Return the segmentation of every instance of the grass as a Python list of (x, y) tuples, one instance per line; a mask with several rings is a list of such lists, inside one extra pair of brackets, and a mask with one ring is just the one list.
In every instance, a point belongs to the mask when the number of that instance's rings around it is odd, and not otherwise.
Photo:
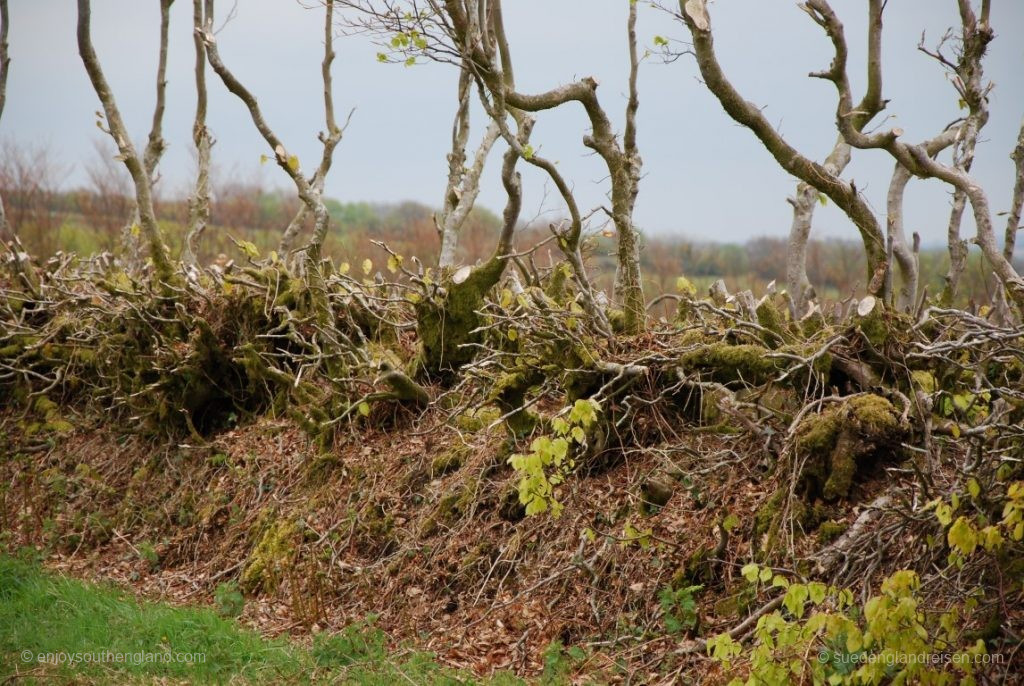
[[(68, 682), (93, 684), (120, 683), (266, 683), (418, 684), (473, 684), (471, 677), (440, 666), (431, 654), (406, 652), (389, 655), (386, 636), (368, 620), (353, 625), (338, 633), (317, 635), (310, 648), (282, 638), (268, 640), (205, 607), (173, 607), (162, 603), (141, 602), (114, 587), (92, 585), (46, 572), (33, 562), (0, 556), (0, 683)], [(513, 676), (500, 675), (491, 682), (501, 684), (519, 683)], [(70, 656), (78, 659), (75, 664), (68, 664)]]

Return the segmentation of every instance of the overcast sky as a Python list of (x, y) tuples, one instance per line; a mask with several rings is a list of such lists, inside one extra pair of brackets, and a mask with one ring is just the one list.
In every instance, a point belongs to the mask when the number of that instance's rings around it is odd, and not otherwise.
[[(686, 55), (671, 65), (650, 57), (640, 69), (639, 141), (645, 172), (636, 211), (636, 222), (647, 232), (720, 240), (741, 240), (760, 235), (786, 235), (791, 217), (787, 199), (795, 185), (747, 130), (734, 125), (699, 81), (694, 61)], [(454, 67), (432, 64), (413, 67), (377, 64), (375, 46), (364, 36), (336, 40), (335, 93), (338, 111), (357, 108), (326, 185), (326, 193), (343, 201), (416, 201), (438, 206), (444, 188), (456, 75)], [(725, 71), (745, 97), (758, 105), (801, 152), (820, 160), (835, 142), (833, 84), (806, 77), (808, 72), (826, 67), (832, 54), (825, 34), (790, 0), (718, 0), (710, 5), (717, 50)], [(94, 154), (96, 99), (79, 59), (75, 37), (75, 3), (70, 0), (12, 0), (10, 40), (12, 63), (0, 137), (23, 145), (46, 144), (69, 166), (67, 185), (84, 184), (84, 166)], [(320, 77), (322, 9), (306, 9), (295, 0), (238, 0), (237, 15), (217, 37), (223, 59), (259, 98), (267, 119), (288, 148), (310, 169), (320, 153), (316, 133), (323, 128)], [(508, 0), (506, 21), (520, 90), (535, 93), (589, 74), (599, 79), (601, 101), (621, 127), (627, 72), (625, 30), (628, 0)], [(902, 126), (909, 141), (932, 136), (958, 115), (957, 95), (936, 63), (915, 49), (923, 31), (930, 46), (957, 20), (956, 0), (888, 0), (884, 38), (884, 76), (890, 126)], [(137, 140), (145, 139), (152, 113), (159, 21), (158, 0), (93, 0), (94, 42), (128, 127)], [(1007, 210), (1012, 184), (1011, 152), (1024, 110), (1024, 42), (1013, 39), (1024, 30), (1024, 1), (995, 0), (992, 21), (997, 35), (986, 61), (987, 76), (994, 82), (990, 117), (973, 171), (988, 191), (994, 212)], [(164, 191), (184, 192), (192, 166), (190, 131), (194, 107), (190, 1), (178, 0), (172, 8), (166, 137), (170, 144), (162, 165)], [(581, 108), (574, 104), (540, 115), (532, 142), (573, 182), (582, 209), (604, 203), (604, 165), (581, 144), (588, 123)], [(210, 72), (210, 126), (216, 138), (213, 157), (221, 173), (243, 178), (263, 176), (268, 185), (287, 186), (279, 170), (258, 161), (268, 151), (244, 108)], [(907, 228), (935, 244), (944, 239), (950, 197), (942, 183), (916, 181), (907, 192)], [(876, 208), (883, 211), (892, 164), (886, 152), (858, 152), (848, 172)], [(851, 44), (850, 68), (857, 98), (863, 88), (866, 1), (834, 0)], [(641, 3), (639, 27), (640, 44), (651, 47), (655, 34), (683, 41), (688, 31), (668, 15)], [(831, 205), (818, 211), (814, 234), (857, 238), (852, 225)], [(542, 175), (527, 167), (524, 217), (532, 217), (546, 200)], [(478, 202), (499, 212), (504, 202), (494, 155)], [(547, 210), (559, 211), (554, 194), (547, 194)], [(223, 17), (232, 3), (221, 0), (217, 9)], [(473, 140), (484, 127), (477, 116)]]

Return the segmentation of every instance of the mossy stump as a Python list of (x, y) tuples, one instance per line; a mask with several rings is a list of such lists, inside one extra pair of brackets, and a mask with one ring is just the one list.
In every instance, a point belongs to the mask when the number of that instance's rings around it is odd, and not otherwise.
[(796, 428), (795, 449), (797, 457), (806, 462), (801, 474), (801, 485), (806, 496), (832, 501), (847, 497), (860, 467), (870, 459), (890, 460), (899, 452), (899, 446), (906, 436), (907, 428), (893, 405), (886, 399), (877, 395), (869, 394), (850, 398), (821, 413), (805, 417)]

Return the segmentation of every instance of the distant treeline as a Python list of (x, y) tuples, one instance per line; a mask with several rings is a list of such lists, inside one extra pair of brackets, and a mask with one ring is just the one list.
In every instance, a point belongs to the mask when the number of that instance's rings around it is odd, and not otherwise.
[[(101, 169), (91, 170), (91, 187), (68, 191), (50, 186), (55, 175), (46, 161), (23, 162), (22, 167), (38, 166), (37, 170), (20, 168), (9, 160), (0, 174), (0, 189), (6, 201), (9, 220), (32, 255), (49, 256), (60, 250), (86, 254), (102, 251), (118, 252), (132, 205), (124, 180)], [(755, 237), (741, 244), (697, 241), (684, 236), (647, 236), (647, 248), (641, 252), (645, 286), (650, 297), (674, 290), (678, 276), (684, 275), (702, 287), (722, 277), (731, 290), (749, 288), (759, 293), (772, 280), (783, 283), (788, 241), (782, 237)], [(386, 254), (371, 241), (384, 242), (400, 254), (417, 257), (428, 266), (436, 261), (439, 241), (432, 208), (412, 201), (392, 204), (344, 203), (331, 199), (327, 201), (333, 224), (324, 251), (338, 261), (361, 263), (366, 258), (383, 263)], [(294, 195), (246, 181), (222, 181), (216, 185), (212, 203), (211, 228), (203, 239), (201, 259), (210, 262), (241, 257), (230, 238), (252, 241), (263, 253), (275, 249), (282, 233), (300, 206)], [(807, 273), (823, 298), (845, 297), (864, 288), (864, 250), (857, 241), (812, 240), (808, 252)], [(476, 208), (467, 223), (459, 248), (464, 262), (471, 263), (488, 256), (500, 227), (500, 219), (488, 210)], [(163, 198), (156, 202), (156, 211), (171, 248), (179, 249), (188, 210), (185, 200)], [(614, 271), (613, 240), (599, 232), (590, 238), (588, 253), (598, 284), (609, 289)], [(979, 252), (973, 251), (961, 291), (968, 298), (987, 303), (994, 281)], [(920, 255), (922, 282), (932, 294), (940, 291), (949, 257), (943, 248), (925, 248)], [(546, 222), (522, 227), (517, 238), (517, 249), (526, 250), (550, 235)], [(541, 269), (560, 256), (549, 243), (532, 256)]]

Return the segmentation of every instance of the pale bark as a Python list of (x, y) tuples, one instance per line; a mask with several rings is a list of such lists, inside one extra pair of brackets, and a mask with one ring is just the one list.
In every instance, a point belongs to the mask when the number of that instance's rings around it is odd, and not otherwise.
[[(802, 317), (806, 312), (808, 302), (813, 295), (813, 287), (806, 273), (807, 249), (813, 222), (814, 211), (820, 200), (820, 191), (810, 184), (801, 181), (798, 185), (795, 197), (788, 199), (793, 208), (793, 217), (789, 234), (786, 270), (787, 288), (791, 296), (791, 312), (795, 318)], [(824, 168), (837, 177), (848, 164), (851, 158), (850, 147), (840, 138), (823, 164)]]
[[(919, 270), (918, 251), (907, 245), (904, 227), (903, 201), (906, 187), (912, 176), (911, 172), (897, 161), (894, 169), (887, 195), (887, 238), (892, 245), (896, 265), (899, 269), (901, 277), (900, 291), (896, 303), (897, 308), (903, 311), (910, 311), (916, 307), (919, 282)], [(961, 130), (961, 126), (953, 126), (938, 136), (921, 144), (929, 156), (934, 158), (937, 154), (954, 143)], [(918, 237), (915, 232), (914, 246), (918, 244)]]
[(449, 172), (442, 210), (437, 220), (440, 237), (440, 249), (438, 265), (442, 268), (455, 266), (457, 249), (461, 230), (474, 206), (480, 190), (480, 179), (490, 152), (494, 144), (500, 136), (500, 128), (493, 120), (487, 128), (475, 152), (472, 164), (466, 168), (467, 156), (466, 150), (470, 132), (470, 98), (473, 81), (471, 69), (466, 64), (461, 69), (458, 87), (458, 109), (453, 126), (452, 149), (448, 156)]
[[(691, 33), (696, 61), (704, 82), (733, 120), (751, 130), (784, 170), (826, 195), (850, 218), (860, 232), (866, 255), (868, 283), (873, 280), (874, 275), (885, 268), (886, 252), (885, 240), (877, 218), (854, 184), (842, 179), (823, 165), (805, 157), (789, 144), (768, 121), (758, 106), (744, 99), (724, 74), (715, 52), (712, 31), (704, 0), (680, 0), (681, 15)], [(867, 112), (859, 112), (845, 123), (853, 128)], [(845, 53), (842, 63), (845, 79)]]
[(193, 141), (197, 154), (197, 172), (195, 188), (189, 200), (189, 215), (187, 231), (183, 251), (183, 262), (192, 267), (196, 267), (198, 260), (198, 245), (208, 223), (210, 214), (210, 194), (209, 185), (212, 139), (206, 124), (207, 104), (206, 71), (206, 52), (202, 35), (207, 19), (212, 22), (212, 2), (208, 2), (208, 11), (204, 12), (203, 0), (193, 0), (193, 35), (195, 51), (195, 79), (197, 99), (196, 111), (193, 128)]
[[(982, 60), (994, 35), (988, 24), (990, 0), (982, 0), (982, 13), (980, 23), (969, 0), (958, 0), (961, 21), (960, 52), (957, 63), (950, 62), (938, 51), (930, 53), (922, 45), (918, 48), (935, 58), (954, 74), (952, 81), (969, 112), (959, 138), (954, 145), (953, 166), (968, 174), (971, 170), (980, 131), (986, 124), (989, 118), (987, 95), (992, 87), (984, 83)], [(968, 251), (967, 241), (961, 239), (960, 230), (967, 200), (967, 194), (959, 188), (954, 188), (954, 196), (947, 229), (947, 236), (950, 264), (940, 302), (951, 305), (957, 293), (960, 279), (967, 263)]]
[[(842, 134), (852, 146), (863, 149), (878, 148), (884, 149), (913, 174), (925, 178), (937, 178), (963, 192), (971, 205), (977, 228), (977, 241), (994, 272), (1006, 289), (1008, 297), (1020, 308), (1024, 308), (1024, 281), (1003, 254), (995, 237), (990, 207), (986, 193), (962, 167), (941, 164), (930, 157), (924, 146), (906, 144), (899, 140), (902, 130), (894, 129), (869, 135), (855, 129), (851, 123), (852, 101), (844, 67), (847, 51), (842, 25), (826, 0), (808, 0), (806, 5), (811, 11), (811, 16), (825, 29), (833, 43), (837, 55), (832, 70), (822, 76), (833, 81), (839, 94), (837, 117)], [(966, 0), (961, 0), (961, 9), (966, 15), (964, 21), (965, 27), (974, 16)], [(987, 1), (982, 9), (983, 25), (987, 31)]]
[[(8, 50), (9, 18), (8, 0), (0, 0), (0, 119), (1, 121), (6, 99), (6, 87), (9, 71), (10, 59)], [(6, 241), (13, 237), (13, 232), (7, 221), (2, 194), (0, 194), (0, 241)]]
[[(322, 145), (322, 153), (320, 162), (312, 177), (307, 182), (301, 174), (289, 174), (295, 182), (300, 196), (304, 203), (282, 236), (278, 251), (283, 255), (289, 251), (308, 213), (312, 213), (314, 220), (312, 236), (303, 249), (315, 262), (319, 261), (330, 224), (330, 218), (322, 199), (325, 180), (332, 164), (334, 151), (344, 135), (344, 128), (337, 125), (334, 107), (331, 67), (336, 55), (333, 49), (333, 22), (334, 0), (325, 0), (324, 55), (321, 66), (326, 131), (320, 133), (318, 137)], [(275, 150), (278, 144), (271, 143), (264, 130), (271, 133), (265, 123), (259, 125), (257, 118), (262, 121), (255, 98), (250, 95), (251, 105), (246, 101), (257, 127)], [(291, 172), (286, 158), (283, 168)], [(240, 94), (229, 85), (229, 89), (241, 98)], [(306, 186), (305, 196), (299, 180)]]
[[(160, 13), (161, 19), (159, 39), (158, 65), (156, 79), (156, 98), (151, 127), (143, 153), (142, 163), (150, 180), (151, 193), (156, 180), (156, 169), (166, 148), (166, 142), (162, 135), (162, 126), (166, 103), (166, 79), (169, 25), (170, 21), (169, 11), (174, 0), (160, 0)], [(122, 243), (126, 252), (126, 259), (132, 268), (137, 268), (141, 253), (141, 244), (135, 228), (140, 225), (140, 213), (137, 206), (132, 211), (129, 220), (122, 233)]]
[(626, 123), (621, 154), (604, 157), (612, 176), (612, 213), (617, 232), (617, 261), (615, 283), (615, 293), (624, 310), (627, 332), (637, 333), (643, 330), (646, 310), (640, 267), (640, 243), (638, 233), (633, 223), (633, 215), (641, 177), (642, 161), (638, 152), (636, 119), (639, 103), (637, 83), (639, 63), (637, 52), (636, 23), (637, 18), (637, 2), (630, 2), (627, 29), (630, 65), (629, 94), (626, 110)]
[[(517, 92), (507, 75), (510, 68), (508, 42), (500, 26), (501, 0), (490, 0), (486, 8), (492, 17), (493, 46), (474, 39), (475, 17), (479, 12), (469, 11), (461, 0), (445, 0), (444, 5), (457, 45), (476, 68), (476, 74), (498, 104), (503, 108), (533, 113), (556, 108), (570, 102), (580, 102), (591, 122), (591, 133), (584, 137), (583, 144), (598, 153), (608, 169), (612, 187), (612, 219), (620, 238), (620, 254), (626, 257), (621, 278), (627, 329), (638, 332), (644, 325), (645, 308), (640, 281), (638, 253), (632, 221), (632, 209), (639, 177), (640, 161), (635, 148), (635, 114), (637, 103), (634, 91), (627, 106), (627, 121), (634, 120), (627, 127), (624, 145), (620, 145), (610, 121), (597, 96), (597, 81), (591, 76), (537, 95)], [(545, 167), (533, 155), (527, 154), (525, 158), (533, 165)], [(495, 47), (502, 57), (501, 66), (497, 64), (493, 55)], [(635, 74), (631, 74), (631, 90), (635, 91)], [(551, 175), (553, 164), (544, 169)], [(634, 265), (630, 254), (637, 257)], [(631, 15), (636, 9), (631, 3)], [(577, 233), (575, 225), (570, 234)], [(564, 198), (567, 193), (559, 188)], [(635, 43), (635, 30), (631, 37)]]
[[(813, 290), (806, 273), (806, 262), (807, 246), (812, 226), (814, 212), (819, 200), (819, 190), (812, 185), (802, 181), (798, 186), (796, 195), (790, 202), (794, 209), (789, 241), (789, 249), (787, 261), (787, 286), (791, 295), (794, 317), (800, 318), (805, 312), (807, 301)], [(868, 52), (867, 65), (868, 85), (862, 101), (858, 106), (855, 125), (863, 129), (884, 107), (882, 95), (881, 44), (883, 3), (879, 0), (870, 0), (868, 15)], [(822, 165), (833, 176), (839, 177), (851, 160), (851, 148), (840, 135), (832, 150)]]
[[(330, 66), (334, 56), (332, 45), (332, 24), (333, 0), (326, 0), (325, 39), (325, 54), (322, 66), (327, 132), (319, 135), (323, 146), (323, 155), (320, 165), (310, 181), (303, 174), (297, 157), (290, 155), (284, 145), (267, 123), (255, 97), (235, 76), (226, 66), (220, 57), (209, 16), (202, 34), (209, 63), (229, 91), (241, 100), (248, 110), (253, 123), (273, 152), (275, 162), (289, 177), (295, 185), (298, 196), (315, 220), (313, 234), (305, 249), (307, 258), (312, 265), (317, 266), (321, 258), (323, 242), (329, 226), (330, 217), (322, 198), (323, 180), (330, 166), (334, 148), (341, 139), (342, 131), (335, 124), (331, 87)], [(206, 7), (212, 8), (213, 0), (208, 0)]]
[[(89, 0), (78, 0), (77, 37), (79, 52), (94, 89), (102, 105), (110, 134), (118, 148), (120, 156), (132, 178), (139, 221), (140, 232), (147, 242), (157, 278), (162, 281), (169, 281), (174, 274), (166, 246), (161, 238), (153, 206), (151, 176), (146, 166), (136, 152), (116, 104), (114, 96), (106, 80), (91, 40), (90, 31), (91, 5)], [(169, 0), (162, 0), (162, 6), (170, 4)]]
[(1015, 180), (1004, 238), (1003, 254), (1005, 259), (1012, 262), (1014, 254), (1017, 233), (1020, 229), (1021, 216), (1024, 205), (1024, 121), (1022, 124), (1016, 146), (1011, 156), (1015, 166)]

